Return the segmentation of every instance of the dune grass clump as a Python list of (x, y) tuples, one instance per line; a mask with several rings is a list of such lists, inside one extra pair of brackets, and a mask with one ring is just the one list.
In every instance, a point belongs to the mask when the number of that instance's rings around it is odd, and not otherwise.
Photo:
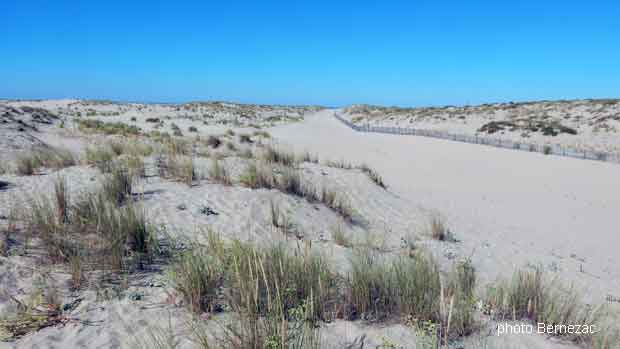
[(489, 288), (486, 298), (487, 311), (495, 318), (501, 320), (528, 320), (534, 323), (544, 323), (548, 325), (592, 325), (599, 331), (595, 334), (585, 333), (579, 334), (558, 332), (555, 334), (576, 343), (598, 348), (613, 348), (615, 341), (620, 340), (620, 333), (611, 326), (612, 322), (604, 305), (594, 306), (581, 303), (579, 293), (572, 287), (560, 284), (557, 280), (549, 279), (540, 267), (532, 270), (517, 270), (510, 280), (503, 280)]
[(129, 125), (121, 122), (104, 122), (99, 120), (89, 119), (81, 119), (77, 120), (79, 129), (84, 132), (101, 133), (109, 135), (119, 134), (120, 135), (136, 135), (140, 134), (140, 130), (137, 126), (133, 125)]
[(354, 167), (351, 163), (347, 162), (343, 159), (339, 160), (327, 160), (325, 163), (326, 166), (335, 168), (346, 169), (353, 169)]
[[(74, 284), (78, 287), (81, 282), (83, 266), (87, 264), (94, 267), (110, 268), (111, 270), (118, 271), (126, 269), (128, 260), (140, 262), (145, 259), (149, 260), (156, 251), (158, 243), (154, 233), (145, 220), (144, 213), (132, 202), (123, 202), (123, 206), (119, 206), (119, 195), (128, 195), (125, 180), (112, 177), (108, 180), (113, 184), (106, 185), (99, 191), (87, 194), (72, 203), (69, 200), (67, 184), (63, 178), (57, 179), (53, 199), (43, 196), (30, 200), (29, 205), (23, 209), (23, 217), (27, 233), (31, 236), (40, 238), (43, 246), (47, 251), (51, 261), (59, 263), (69, 263)], [(113, 187), (114, 191), (109, 191), (108, 187)]]
[(436, 240), (441, 241), (453, 242), (457, 241), (452, 232), (448, 229), (447, 225), (443, 216), (437, 212), (433, 212), (430, 216), (429, 221), (429, 230), (431, 237)]
[(342, 224), (336, 224), (331, 230), (332, 238), (335, 244), (336, 244), (343, 247), (349, 247), (353, 246), (351, 241), (346, 235), (344, 228)]
[(160, 155), (156, 162), (160, 177), (179, 180), (191, 187), (195, 180), (199, 179), (194, 163), (193, 158), (189, 156), (177, 155), (171, 153), (167, 155)]
[(111, 148), (106, 146), (98, 147), (92, 146), (88, 146), (85, 151), (85, 159), (88, 164), (93, 165), (99, 169), (103, 173), (108, 173), (112, 170), (115, 157), (115, 153)]
[(171, 277), (175, 288), (183, 297), (190, 308), (196, 313), (221, 311), (224, 307), (232, 310), (231, 321), (223, 324), (220, 331), (213, 333), (200, 321), (193, 322), (192, 330), (193, 338), (203, 349), (223, 345), (242, 348), (280, 348), (284, 347), (307, 348), (310, 342), (317, 343), (315, 322), (330, 318), (336, 297), (336, 275), (321, 256), (311, 253), (308, 249), (290, 252), (283, 246), (258, 247), (252, 244), (236, 241), (225, 243), (216, 234), (209, 232), (207, 245), (195, 246), (181, 255), (171, 267)]
[(268, 316), (274, 312), (278, 313), (282, 318), (286, 318), (291, 310), (300, 306), (307, 307), (307, 321), (315, 321), (326, 318), (335, 303), (336, 277), (325, 259), (309, 250), (297, 250), (293, 253), (287, 251), (284, 246), (278, 245), (265, 248), (258, 248), (243, 243), (235, 242), (231, 247), (231, 266), (232, 292), (231, 297), (233, 304), (241, 310), (254, 315)]
[(266, 145), (262, 154), (262, 158), (265, 162), (273, 164), (279, 164), (288, 167), (292, 167), (297, 163), (295, 154), (281, 149), (278, 149), (271, 145)]
[(262, 188), (270, 189), (274, 188), (276, 180), (273, 173), (273, 169), (269, 166), (265, 164), (255, 162), (251, 162), (247, 167), (240, 177), (240, 181), (243, 185), (253, 189)]
[(312, 154), (308, 151), (305, 151), (298, 156), (298, 161), (301, 162), (305, 162), (318, 164), (320, 162), (319, 161), (317, 156)]
[(362, 164), (359, 168), (362, 172), (366, 174), (369, 178), (372, 181), (380, 187), (385, 189), (387, 187), (383, 180), (381, 176), (378, 172), (367, 165), (366, 164)]
[(220, 163), (217, 157), (213, 157), (211, 166), (209, 169), (209, 178), (214, 182), (226, 185), (232, 185), (232, 180), (228, 171), (224, 165)]
[(398, 257), (390, 261), (367, 247), (355, 250), (351, 263), (351, 269), (348, 279), (350, 312), (347, 317), (352, 318), (372, 316), (379, 319), (396, 315), (407, 316), (412, 325), (433, 329), (433, 335), (446, 344), (450, 339), (471, 333), (475, 327), (474, 313), (475, 305), (475, 271), (468, 261), (457, 264), (445, 280), (440, 277), (439, 267), (432, 257), (427, 253), (420, 251), (410, 257)]
[(183, 253), (175, 260), (170, 269), (170, 278), (173, 283), (173, 287), (182, 295), (184, 300), (192, 311), (199, 314), (203, 312), (212, 312), (215, 310), (214, 302), (217, 296), (217, 292), (222, 285), (224, 278), (224, 271), (223, 267), (218, 259), (207, 251), (205, 247), (196, 247)]
[(132, 195), (133, 179), (129, 170), (122, 167), (114, 167), (111, 171), (110, 175), (103, 181), (103, 190), (109, 201), (119, 206), (121, 206)]
[(30, 151), (17, 157), (15, 167), (17, 174), (26, 176), (36, 174), (43, 167), (58, 169), (74, 166), (76, 163), (75, 158), (71, 152), (67, 150), (54, 148), (49, 148), (37, 148)]
[(440, 292), (440, 282), (438, 269), (435, 265), (420, 258), (400, 259), (391, 263), (369, 248), (361, 248), (354, 251), (351, 263), (351, 269), (349, 277), (350, 297), (352, 312), (349, 316), (353, 318), (367, 314), (380, 318), (384, 318), (390, 314), (400, 311), (406, 314), (413, 313), (419, 318), (425, 320), (432, 319), (438, 309)]

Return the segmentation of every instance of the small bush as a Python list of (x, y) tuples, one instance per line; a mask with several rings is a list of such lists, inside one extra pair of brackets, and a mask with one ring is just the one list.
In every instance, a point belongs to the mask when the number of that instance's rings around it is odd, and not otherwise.
[(222, 142), (219, 137), (211, 135), (207, 138), (207, 145), (212, 147), (213, 148), (218, 148), (221, 144)]

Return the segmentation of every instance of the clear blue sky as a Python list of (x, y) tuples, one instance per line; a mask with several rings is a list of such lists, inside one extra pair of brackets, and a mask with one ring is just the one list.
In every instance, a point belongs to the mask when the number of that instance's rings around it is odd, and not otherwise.
[(494, 101), (620, 97), (620, 1), (569, 1), (547, 0), (504, 1), (498, 0), (450, 1), (290, 1), (145, 1), (137, 0), (49, 1), (1, 0), (0, 5), (0, 98), (54, 98), (69, 97), (172, 102), (213, 99), (246, 102), (339, 105), (354, 103), (409, 105), (472, 104)]

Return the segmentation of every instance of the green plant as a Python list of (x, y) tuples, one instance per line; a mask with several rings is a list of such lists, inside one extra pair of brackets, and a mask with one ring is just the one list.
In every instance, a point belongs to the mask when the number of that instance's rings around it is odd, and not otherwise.
[(128, 197), (131, 197), (133, 190), (133, 179), (128, 169), (119, 166), (115, 166), (109, 175), (103, 182), (103, 190), (109, 200), (117, 205), (122, 205), (126, 201)]
[(574, 342), (600, 348), (612, 348), (612, 340), (620, 340), (620, 333), (610, 325), (609, 315), (604, 305), (592, 306), (581, 303), (579, 294), (572, 286), (568, 287), (553, 279), (548, 279), (540, 267), (532, 270), (517, 270), (511, 280), (504, 280), (489, 287), (486, 297), (486, 303), (487, 310), (495, 319), (529, 320), (535, 323), (543, 323), (550, 325), (585, 324), (594, 326), (598, 332), (594, 335), (587, 333), (553, 333)]
[(204, 248), (196, 247), (181, 254), (170, 268), (170, 277), (176, 290), (180, 292), (192, 311), (197, 313), (213, 311), (218, 289), (222, 285), (224, 274), (223, 267), (218, 260), (207, 252)]

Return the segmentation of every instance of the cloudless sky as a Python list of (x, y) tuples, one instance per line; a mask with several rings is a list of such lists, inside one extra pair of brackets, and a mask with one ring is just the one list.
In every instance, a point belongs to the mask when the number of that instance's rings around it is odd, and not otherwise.
[(213, 99), (257, 103), (344, 105), (354, 103), (410, 105), (474, 104), (499, 101), (620, 97), (620, 1), (499, 0), (447, 1), (354, 1), (318, 0), (301, 2), (288, 0), (268, 1), (224, 1), (62, 0), (33, 1), (25, 0), (0, 0), (0, 98), (91, 98), (138, 101), (176, 102)]

